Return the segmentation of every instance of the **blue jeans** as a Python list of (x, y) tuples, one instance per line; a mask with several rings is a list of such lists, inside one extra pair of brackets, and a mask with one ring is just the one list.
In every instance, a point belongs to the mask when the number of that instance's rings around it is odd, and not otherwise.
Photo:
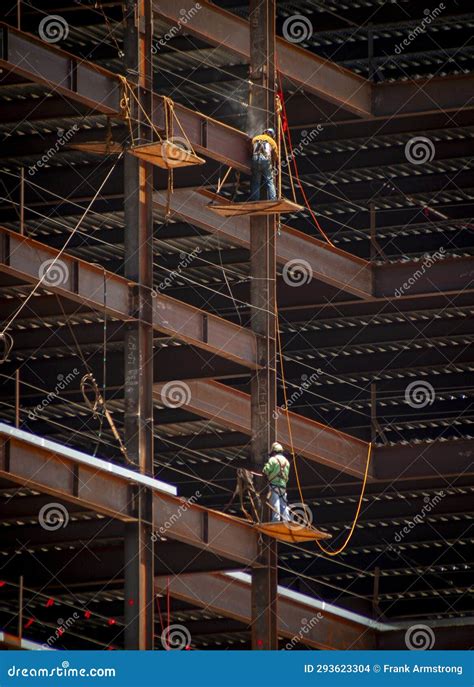
[(268, 200), (275, 200), (277, 199), (275, 187), (272, 163), (270, 159), (265, 158), (262, 156), (253, 156), (251, 164), (251, 190), (249, 200), (252, 201), (260, 200), (260, 189), (262, 184), (264, 186)]
[(282, 520), (286, 521), (290, 520), (290, 516), (288, 508), (287, 494), (285, 488), (276, 486), (270, 484), (270, 499), (269, 497), (270, 504), (274, 510), (271, 511), (272, 522), (276, 522)]

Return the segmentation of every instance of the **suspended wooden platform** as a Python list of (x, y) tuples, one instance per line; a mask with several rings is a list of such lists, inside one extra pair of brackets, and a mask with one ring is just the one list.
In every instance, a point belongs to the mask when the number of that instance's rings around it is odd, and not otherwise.
[(221, 216), (225, 217), (229, 217), (245, 215), (252, 215), (257, 216), (275, 214), (282, 214), (302, 211), (304, 207), (284, 198), (276, 200), (269, 200), (251, 201), (234, 203), (229, 201), (222, 200), (221, 202), (211, 202), (207, 207)]
[(121, 144), (115, 142), (95, 141), (91, 141), (89, 142), (71, 144), (67, 146), (67, 148), (99, 155), (119, 154), (124, 150)]
[(157, 142), (131, 147), (129, 152), (135, 156), (145, 161), (165, 169), (184, 167), (188, 166), (205, 164), (205, 160), (194, 153), (181, 146), (180, 146), (169, 140)]
[(294, 543), (301, 543), (309, 541), (321, 540), (331, 538), (330, 534), (308, 526), (304, 526), (295, 522), (289, 521), (276, 521), (278, 522), (256, 523), (255, 526), (262, 534), (272, 537), (280, 541)]

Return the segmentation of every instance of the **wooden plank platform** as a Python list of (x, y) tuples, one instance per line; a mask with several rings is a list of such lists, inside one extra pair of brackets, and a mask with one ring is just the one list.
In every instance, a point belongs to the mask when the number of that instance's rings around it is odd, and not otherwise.
[(213, 202), (207, 205), (209, 209), (223, 217), (229, 217), (245, 215), (259, 215), (282, 214), (294, 212), (299, 212), (303, 210), (303, 206), (297, 204), (287, 199), (283, 198), (274, 201), (270, 200), (251, 201), (235, 203), (223, 200), (217, 203)]
[(294, 543), (300, 543), (310, 541), (321, 540), (331, 538), (331, 534), (318, 530), (315, 528), (289, 521), (276, 521), (278, 522), (256, 523), (255, 526), (261, 533), (274, 538), (280, 541)]
[(136, 146), (129, 149), (129, 152), (135, 156), (145, 161), (166, 169), (184, 167), (205, 164), (206, 160), (198, 156), (184, 147), (169, 140), (166, 140), (161, 142), (157, 142)]

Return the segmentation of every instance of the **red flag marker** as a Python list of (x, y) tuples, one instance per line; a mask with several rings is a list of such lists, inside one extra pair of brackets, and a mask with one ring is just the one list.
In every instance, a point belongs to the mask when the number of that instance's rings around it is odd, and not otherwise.
[(46, 607), (50, 607), (54, 605), (55, 602), (53, 598), (49, 598), (46, 603), (45, 605)]
[(112, 618), (111, 617), (108, 621), (108, 624), (111, 626), (116, 624), (116, 620)]
[(84, 616), (87, 620), (88, 619), (91, 617), (91, 612), (88, 610), (86, 610), (84, 614)]
[(24, 627), (24, 629), (27, 629), (34, 623), (35, 619), (33, 618), (29, 618)]

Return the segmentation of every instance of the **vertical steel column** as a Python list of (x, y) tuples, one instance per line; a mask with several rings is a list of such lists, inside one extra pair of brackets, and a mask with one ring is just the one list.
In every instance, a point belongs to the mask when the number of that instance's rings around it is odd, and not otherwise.
[[(276, 300), (276, 215), (250, 218), (251, 237), (250, 246), (251, 284), (251, 327), (257, 335), (257, 353), (262, 369), (254, 374), (251, 384), (251, 459), (256, 471), (261, 471), (275, 437), (276, 377), (276, 320), (275, 316)], [(249, 93), (249, 132), (252, 136), (270, 126), (275, 127), (275, 0), (250, 0), (250, 77), (251, 85)], [(278, 649), (277, 618), (277, 545), (275, 540), (263, 536), (258, 562), (252, 571), (252, 649)], [(265, 504), (262, 515), (264, 520), (270, 520), (270, 510)], [(257, 485), (262, 489), (266, 483), (260, 478)]]
[[(125, 258), (125, 276), (137, 284), (130, 307), (138, 322), (128, 325), (125, 336), (125, 441), (129, 457), (141, 473), (153, 474), (153, 409), (152, 394), (153, 372), (152, 360), (153, 348), (153, 331), (151, 325), (151, 288), (153, 284), (152, 207), (153, 173), (150, 165), (126, 153), (124, 164)], [(131, 492), (134, 513), (139, 521), (126, 525), (124, 553), (125, 585), (125, 649), (153, 650), (154, 614), (152, 519), (152, 494), (147, 490), (134, 488)], [(128, 80), (138, 86), (137, 92), (142, 106), (147, 112), (151, 113), (151, 88), (152, 70), (151, 55), (152, 21), (150, 0), (126, 0), (125, 59)], [(131, 98), (133, 136), (143, 142), (150, 140), (151, 133), (140, 109)]]

